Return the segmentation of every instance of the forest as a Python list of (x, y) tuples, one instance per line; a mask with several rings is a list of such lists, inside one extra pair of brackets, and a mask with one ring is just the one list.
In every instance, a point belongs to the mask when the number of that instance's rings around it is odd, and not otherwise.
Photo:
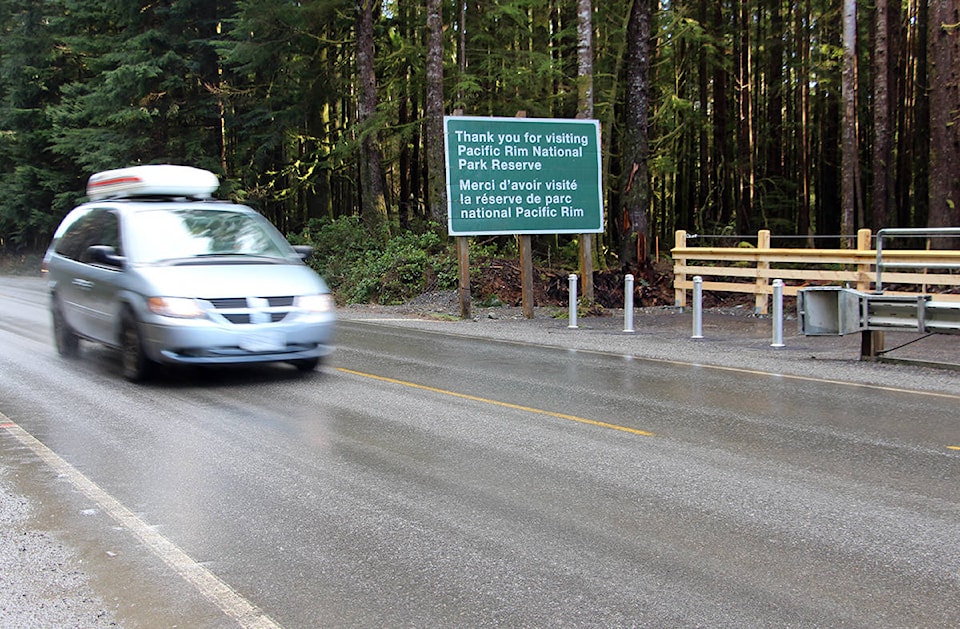
[[(445, 243), (446, 207), (442, 156), (444, 115), (598, 119), (601, 126), (606, 231), (595, 236), (594, 254), (601, 269), (670, 248), (676, 228), (704, 236), (746, 236), (769, 228), (777, 246), (842, 246), (859, 228), (957, 226), (960, 220), (960, 7), (955, 0), (719, 0), (426, 0), (420, 3), (389, 0), (0, 0), (0, 252), (42, 251), (59, 219), (83, 198), (85, 181), (93, 172), (136, 164), (179, 163), (213, 170), (222, 179), (222, 196), (256, 207), (287, 234), (309, 234), (347, 221), (373, 243), (404, 237), (409, 248), (425, 236), (433, 247)], [(559, 258), (577, 244), (577, 235), (535, 237), (537, 255)]]

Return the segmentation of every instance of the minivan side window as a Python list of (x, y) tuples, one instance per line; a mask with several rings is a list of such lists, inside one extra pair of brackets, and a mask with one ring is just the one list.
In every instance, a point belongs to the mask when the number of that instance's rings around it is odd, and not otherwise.
[(113, 247), (117, 254), (122, 255), (118, 218), (114, 212), (106, 209), (95, 209), (80, 218), (68, 228), (56, 245), (55, 251), (62, 256), (79, 261), (86, 262), (85, 255), (89, 247), (95, 245), (105, 245)]

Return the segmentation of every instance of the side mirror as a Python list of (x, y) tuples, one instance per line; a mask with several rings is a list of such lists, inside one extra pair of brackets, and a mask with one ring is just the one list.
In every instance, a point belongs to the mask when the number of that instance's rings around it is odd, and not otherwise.
[(294, 245), (293, 248), (299, 257), (305, 262), (311, 258), (314, 250), (312, 246), (306, 245)]
[(114, 247), (107, 245), (94, 245), (87, 248), (84, 258), (87, 262), (118, 268), (123, 268), (125, 261), (125, 256), (117, 255)]

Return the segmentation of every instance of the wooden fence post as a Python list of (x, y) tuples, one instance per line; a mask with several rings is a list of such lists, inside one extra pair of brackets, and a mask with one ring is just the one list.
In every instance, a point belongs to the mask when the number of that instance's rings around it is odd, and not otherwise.
[[(756, 266), (757, 270), (755, 300), (755, 313), (762, 314), (768, 314), (768, 279), (766, 274), (761, 274), (760, 270), (768, 271), (770, 267), (770, 263), (766, 261), (758, 261)], [(769, 250), (771, 242), (771, 232), (768, 230), (759, 230), (758, 235), (757, 250)]]
[[(871, 280), (870, 276), (871, 266), (871, 262), (864, 262), (857, 265), (857, 290), (863, 292), (869, 292), (871, 287)], [(872, 233), (870, 229), (864, 228), (857, 231), (857, 251), (868, 251), (872, 250)]]
[[(678, 273), (675, 271), (674, 281), (675, 293), (675, 306), (681, 308), (686, 306), (686, 290), (680, 287), (681, 283), (686, 282), (686, 274), (683, 272)], [(686, 248), (687, 231), (681, 229), (675, 231), (675, 249)], [(684, 256), (674, 253), (673, 261), (675, 270), (679, 266), (686, 266), (686, 259)]]

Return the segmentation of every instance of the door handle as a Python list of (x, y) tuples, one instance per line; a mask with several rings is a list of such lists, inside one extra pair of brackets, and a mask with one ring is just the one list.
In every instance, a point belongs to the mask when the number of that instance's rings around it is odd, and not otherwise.
[(94, 282), (82, 279), (76, 278), (72, 280), (72, 284), (82, 289), (88, 290), (93, 288)]

